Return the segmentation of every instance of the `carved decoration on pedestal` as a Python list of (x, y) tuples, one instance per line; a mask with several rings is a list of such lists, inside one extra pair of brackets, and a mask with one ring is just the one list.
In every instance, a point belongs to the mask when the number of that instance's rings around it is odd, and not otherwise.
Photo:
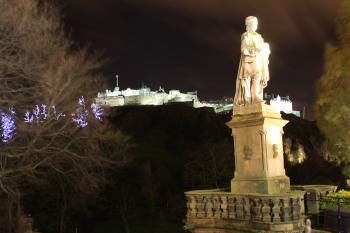
[(247, 145), (245, 145), (243, 149), (244, 157), (245, 160), (251, 160), (253, 155), (253, 152), (251, 147)]

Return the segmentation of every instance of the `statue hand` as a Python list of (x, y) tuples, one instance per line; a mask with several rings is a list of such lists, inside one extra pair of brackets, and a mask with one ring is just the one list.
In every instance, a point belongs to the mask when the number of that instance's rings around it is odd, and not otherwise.
[(266, 87), (267, 85), (267, 81), (263, 80), (261, 80), (260, 83), (262, 86), (262, 87)]
[(256, 47), (249, 47), (248, 50), (249, 55), (252, 56), (256, 56), (256, 54), (257, 54), (262, 50)]
[(256, 52), (255, 51), (253, 48), (250, 48), (248, 49), (249, 55), (255, 55)]

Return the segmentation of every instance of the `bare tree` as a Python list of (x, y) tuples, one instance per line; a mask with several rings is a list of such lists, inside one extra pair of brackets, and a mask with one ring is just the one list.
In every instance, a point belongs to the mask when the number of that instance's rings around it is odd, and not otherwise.
[[(74, 44), (65, 35), (59, 10), (52, 4), (39, 2), (35, 0), (0, 0), (0, 106), (2, 112), (6, 112), (9, 107), (13, 106), (15, 110), (16, 133), (12, 135), (11, 139), (0, 145), (0, 199), (7, 200), (7, 221), (16, 214), (21, 195), (31, 191), (31, 185), (44, 185), (49, 181), (48, 177), (56, 177), (61, 182), (62, 194), (68, 186), (78, 192), (85, 193), (94, 193), (104, 182), (105, 168), (120, 160), (116, 156), (121, 154), (125, 148), (127, 138), (120, 133), (110, 132), (106, 133), (107, 125), (91, 119), (94, 115), (90, 111), (86, 120), (90, 127), (78, 127), (72, 120), (72, 114), (78, 115), (87, 111), (101, 79), (98, 72), (104, 63), (100, 56), (91, 53), (85, 48), (74, 48)], [(76, 103), (81, 96), (85, 96), (86, 104)], [(26, 122), (22, 121), (26, 113), (30, 119)], [(108, 148), (110, 141), (116, 145), (112, 148)], [(63, 222), (59, 232), (64, 232)], [(31, 110), (37, 105), (37, 109)]]

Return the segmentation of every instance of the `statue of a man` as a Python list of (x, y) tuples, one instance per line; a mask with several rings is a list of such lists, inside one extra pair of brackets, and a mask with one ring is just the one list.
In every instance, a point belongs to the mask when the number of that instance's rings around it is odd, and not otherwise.
[(241, 55), (239, 67), (236, 82), (236, 90), (234, 100), (234, 105), (245, 105), (259, 102), (263, 102), (263, 88), (265, 88), (269, 79), (269, 72), (268, 67), (270, 50), (269, 48), (269, 44), (264, 42), (264, 40), (260, 34), (256, 32), (258, 22), (257, 18), (253, 16), (250, 16), (245, 19), (246, 28), (246, 32), (242, 34), (241, 43)]

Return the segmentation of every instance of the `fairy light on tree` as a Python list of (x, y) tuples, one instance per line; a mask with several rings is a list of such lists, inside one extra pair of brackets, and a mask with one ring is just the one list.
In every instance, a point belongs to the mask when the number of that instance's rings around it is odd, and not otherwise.
[(33, 114), (36, 121), (37, 122), (39, 122), (40, 116), (40, 109), (38, 105), (37, 104), (33, 110)]
[(43, 120), (46, 120), (48, 116), (47, 109), (47, 108), (46, 104), (42, 104), (41, 107), (41, 115)]
[(102, 106), (96, 103), (93, 103), (91, 106), (92, 112), (94, 116), (97, 120), (102, 121), (103, 111), (102, 107), (100, 107)]
[(25, 123), (29, 123), (29, 124), (34, 122), (34, 118), (36, 123), (42, 122), (46, 120), (51, 117), (53, 117), (53, 119), (58, 120), (61, 118), (66, 116), (64, 113), (57, 111), (56, 107), (53, 104), (52, 108), (51, 106), (52, 112), (49, 116), (48, 108), (46, 104), (41, 104), (39, 108), (39, 105), (35, 105), (35, 107), (30, 111), (26, 111), (24, 114), (24, 118), (23, 118)]
[(54, 105), (50, 108), (52, 108), (55, 120), (59, 120), (61, 117), (65, 117), (65, 114), (61, 112), (58, 112), (55, 105)]
[[(66, 114), (58, 111), (55, 105), (51, 106), (51, 108), (48, 108), (46, 104), (39, 105), (35, 105), (31, 111), (26, 111), (24, 114), (23, 120), (25, 123), (32, 124), (33, 122), (38, 123), (43, 122), (50, 118), (56, 120), (56, 121), (66, 116)], [(80, 106), (75, 110), (75, 113), (71, 114), (73, 122), (79, 127), (86, 127), (88, 124), (88, 111), (85, 100), (83, 96), (81, 96), (78, 102)], [(97, 120), (102, 121), (103, 112), (103, 108), (98, 103), (93, 103), (91, 106), (91, 110), (93, 115)], [(51, 113), (47, 110), (52, 109)]]
[(79, 102), (80, 107), (76, 109), (75, 113), (73, 114), (72, 115), (72, 119), (75, 124), (76, 122), (77, 127), (85, 128), (88, 124), (88, 110), (86, 109), (86, 105), (85, 100), (83, 96), (82, 95), (79, 99), (78, 104)]
[(27, 110), (24, 114), (24, 122), (27, 123), (32, 123), (33, 121), (33, 115), (28, 111)]
[(6, 113), (0, 110), (1, 112), (1, 124), (2, 132), (1, 137), (2, 135), (2, 141), (6, 143), (7, 142), (8, 142), (12, 139), (15, 134), (15, 132), (16, 128), (14, 119), (15, 113), (13, 107), (9, 107), (9, 113)]
[[(100, 72), (105, 64), (105, 59), (86, 47), (73, 48), (74, 42), (66, 36), (60, 10), (50, 1), (24, 0), (1, 1), (0, 25), (1, 31), (0, 56), (0, 91), (3, 105), (15, 107), (16, 111), (15, 119), (8, 112), (7, 107), (0, 110), (0, 141), (5, 145), (0, 146), (0, 154), (1, 180), (0, 190), (2, 202), (0, 232), (13, 231), (18, 222), (22, 198), (18, 198), (49, 187), (60, 191), (54, 194), (63, 202), (53, 203), (47, 207), (54, 208), (53, 213), (60, 213), (61, 217), (45, 231), (71, 231), (65, 217), (68, 210), (67, 206), (81, 204), (72, 202), (79, 197), (87, 198), (98, 192), (106, 179), (104, 170), (110, 167), (110, 162), (115, 159), (117, 161), (120, 156), (106, 159), (104, 146), (113, 141), (113, 148), (117, 145), (124, 146), (127, 138), (107, 126), (107, 122), (99, 127), (86, 128), (77, 130), (71, 114), (83, 117), (77, 121), (83, 126), (87, 124), (87, 110), (91, 111), (90, 104), (86, 108), (76, 104), (77, 97), (83, 95), (93, 98), (101, 79)], [(115, 153), (121, 154), (123, 150), (116, 149)], [(63, 182), (50, 182), (54, 180)]]

